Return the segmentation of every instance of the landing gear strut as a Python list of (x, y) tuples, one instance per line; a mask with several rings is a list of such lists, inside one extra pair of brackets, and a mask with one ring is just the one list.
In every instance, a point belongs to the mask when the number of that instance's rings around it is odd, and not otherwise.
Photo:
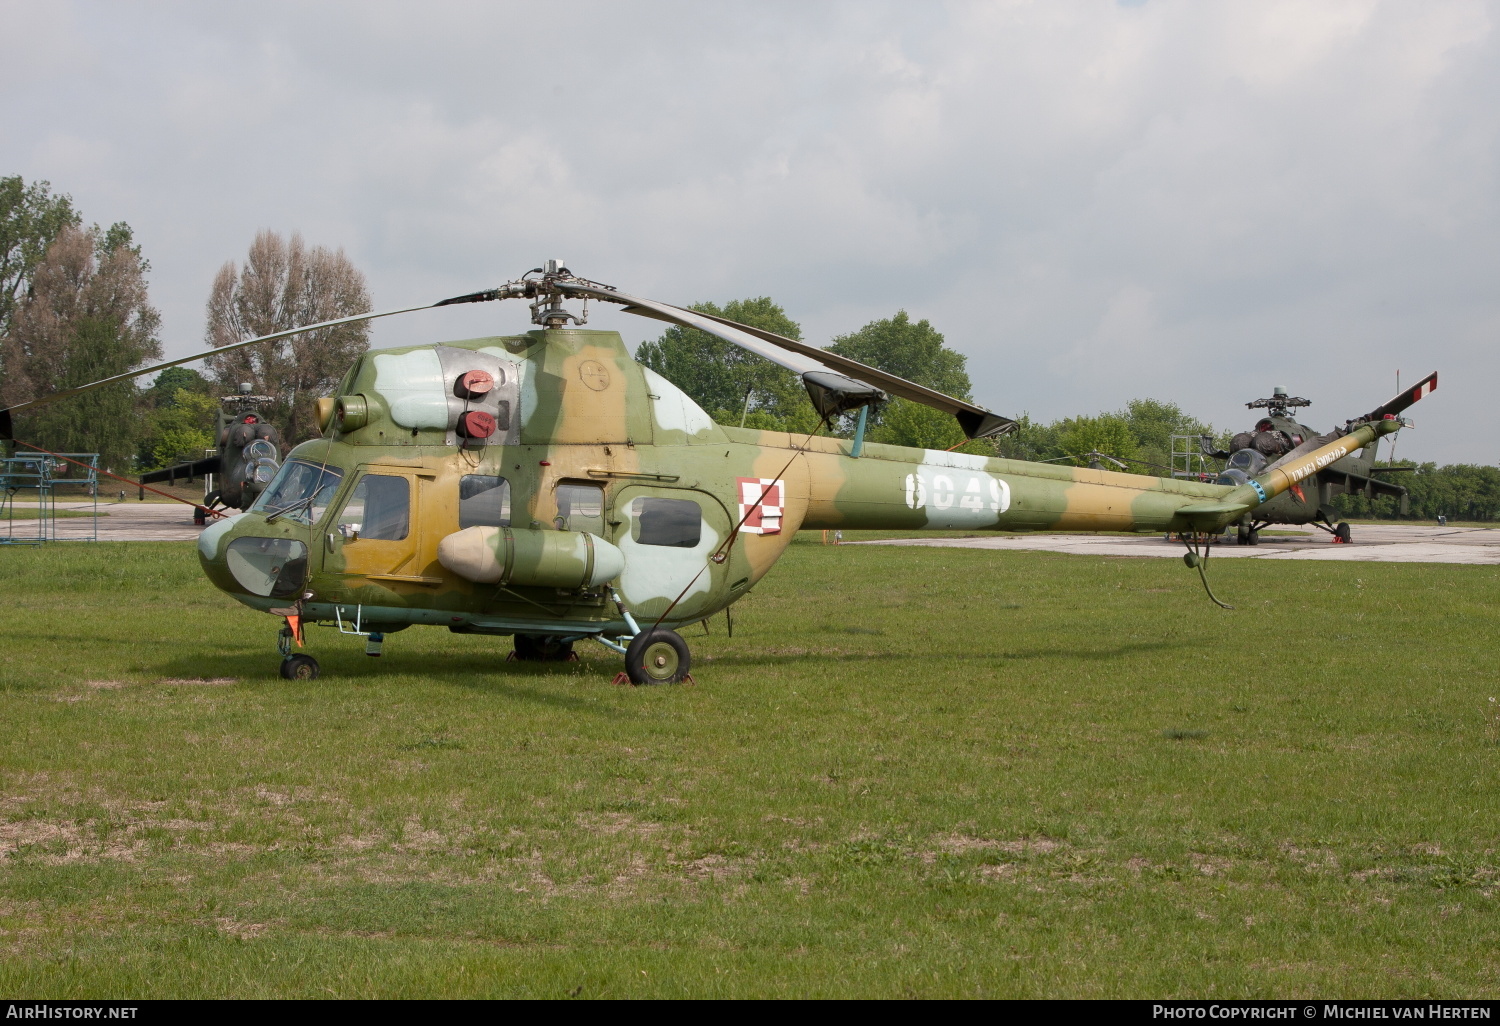
[(596, 634), (595, 639), (615, 651), (625, 655), (625, 671), (616, 676), (614, 683), (641, 685), (676, 683), (694, 683), (689, 671), (691, 659), (687, 643), (674, 631), (657, 626), (642, 630), (617, 592), (612, 587), (609, 593), (627, 627), (633, 634), (627, 644), (622, 647), (623, 636), (617, 642)]
[(313, 680), (319, 676), (319, 666), (316, 659), (306, 654), (293, 654), (292, 649), (293, 643), (300, 640), (289, 621), (278, 633), (278, 650), (283, 658), (279, 669), (280, 677), (289, 680)]
[(1350, 544), (1352, 540), (1351, 529), (1348, 523), (1341, 521), (1336, 525), (1332, 524), (1331, 519), (1325, 518), (1322, 522), (1314, 521), (1313, 526), (1326, 531), (1332, 535), (1334, 544)]

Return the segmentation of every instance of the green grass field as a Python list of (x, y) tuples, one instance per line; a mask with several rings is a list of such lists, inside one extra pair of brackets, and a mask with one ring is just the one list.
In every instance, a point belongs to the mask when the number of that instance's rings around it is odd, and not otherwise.
[(553, 667), (503, 663), (509, 642), (417, 628), (391, 636), (379, 661), (331, 629), (308, 632), (324, 677), (294, 684), (276, 676), (275, 621), (241, 607), (202, 581), (191, 545), (95, 545), (0, 551), (0, 993), (29, 996), (1494, 996), (1500, 964), (1500, 733), (1494, 616), (1500, 574), (1486, 567), (1224, 560), (1213, 568), (1216, 591), (1239, 609), (1217, 610), (1179, 561), (820, 544), (813, 534), (737, 607), (734, 638), (693, 628), (695, 686), (614, 687), (615, 656), (582, 645), (583, 662)]

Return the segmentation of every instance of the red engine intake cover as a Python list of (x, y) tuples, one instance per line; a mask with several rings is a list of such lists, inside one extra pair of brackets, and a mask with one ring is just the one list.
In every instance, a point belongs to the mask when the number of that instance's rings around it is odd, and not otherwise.
[(495, 431), (497, 426), (495, 418), (491, 414), (480, 411), (470, 411), (461, 415), (457, 424), (457, 431), (462, 437), (483, 439), (490, 437)]
[(471, 399), (477, 399), (487, 394), (494, 386), (494, 378), (489, 372), (477, 369), (466, 372), (459, 377), (457, 390), (461, 397)]

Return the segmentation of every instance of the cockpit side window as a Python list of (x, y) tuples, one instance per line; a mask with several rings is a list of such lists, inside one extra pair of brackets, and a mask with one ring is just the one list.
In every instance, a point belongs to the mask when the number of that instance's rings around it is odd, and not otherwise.
[(346, 536), (372, 540), (403, 540), (408, 536), (410, 520), (410, 484), (406, 477), (375, 474), (366, 474), (358, 483), (339, 517), (338, 530)]
[(460, 479), (459, 502), (459, 529), (478, 526), (499, 527), (509, 526), (511, 522), (511, 509), (510, 486), (504, 477), (484, 475), (465, 475)]
[(316, 465), (299, 460), (293, 460), (284, 464), (271, 483), (251, 508), (270, 514), (286, 508), (286, 516), (308, 525), (320, 518), (330, 502), (342, 479), (342, 472), (335, 468)]

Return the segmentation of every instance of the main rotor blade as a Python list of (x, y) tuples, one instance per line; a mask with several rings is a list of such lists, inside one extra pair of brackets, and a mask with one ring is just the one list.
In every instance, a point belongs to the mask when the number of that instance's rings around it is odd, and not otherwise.
[(16, 411), (46, 405), (107, 385), (131, 379), (202, 359), (209, 356), (248, 346), (282, 339), (305, 332), (431, 308), (442, 304), (431, 303), (394, 310), (360, 314), (293, 328), (215, 348), (189, 356), (118, 374), (83, 385), (66, 389), (11, 406), (0, 410), (0, 431), (6, 438), (10, 436), (10, 414)]
[[(1017, 426), (1014, 421), (881, 370), (798, 341), (714, 315), (628, 295), (605, 288), (573, 282), (557, 282), (562, 293), (619, 304), (628, 312), (700, 330), (740, 346), (800, 375), (818, 404), (820, 392), (837, 391), (837, 378), (856, 386), (842, 389), (847, 396), (839, 410), (856, 409), (878, 399), (855, 384), (861, 383), (953, 415), (969, 439), (1004, 434)], [(830, 406), (840, 402), (830, 398)]]
[(975, 405), (843, 356), (791, 339), (712, 315), (702, 315), (726, 325), (733, 325), (771, 344), (807, 353), (848, 376), (877, 386), (892, 394), (939, 410), (955, 417), (970, 439), (1006, 434), (1017, 427), (1017, 422)]
[(1436, 389), (1438, 373), (1433, 372), (1414, 386), (1406, 390), (1383, 405), (1365, 416), (1363, 420), (1380, 420), (1389, 415), (1397, 415)]

